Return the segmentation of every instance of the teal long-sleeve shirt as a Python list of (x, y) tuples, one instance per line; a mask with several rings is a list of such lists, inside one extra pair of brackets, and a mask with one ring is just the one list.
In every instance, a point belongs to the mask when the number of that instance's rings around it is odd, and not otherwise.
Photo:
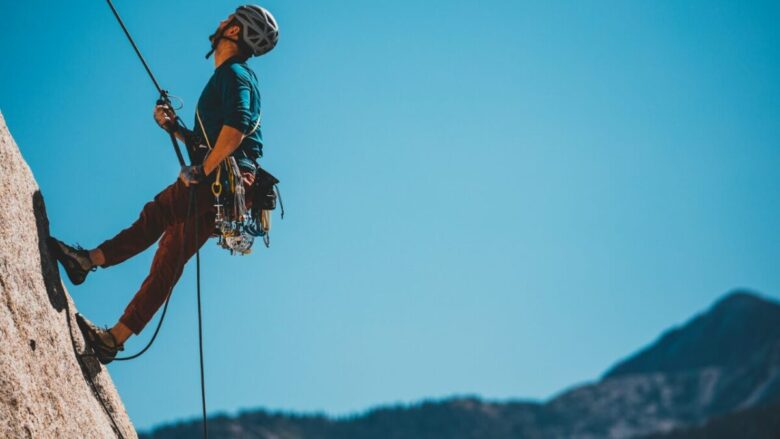
[[(238, 147), (231, 155), (235, 157), (239, 167), (243, 169), (254, 170), (257, 164), (257, 160), (261, 157), (263, 144), (261, 131), (259, 126), (252, 132), (261, 117), (261, 102), (257, 77), (247, 64), (236, 57), (227, 60), (218, 67), (206, 85), (199, 99), (197, 106), (198, 112), (210, 144), (213, 148), (224, 124), (247, 134)], [(196, 116), (195, 125), (196, 132), (201, 135), (199, 123)]]

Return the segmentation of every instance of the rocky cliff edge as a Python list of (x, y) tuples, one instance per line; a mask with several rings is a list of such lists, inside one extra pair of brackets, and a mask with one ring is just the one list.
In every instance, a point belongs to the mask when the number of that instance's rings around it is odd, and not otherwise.
[(138, 438), (106, 368), (91, 357), (81, 357), (85, 350), (84, 340), (75, 322), (75, 306), (61, 281), (58, 269), (45, 246), (49, 226), (43, 197), (30, 169), (9, 132), (4, 119), (0, 113), (0, 249), (0, 438)]

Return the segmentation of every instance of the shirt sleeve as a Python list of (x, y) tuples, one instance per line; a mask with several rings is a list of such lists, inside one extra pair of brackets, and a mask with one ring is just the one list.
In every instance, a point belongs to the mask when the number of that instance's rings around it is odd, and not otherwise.
[(224, 124), (232, 127), (244, 133), (248, 132), (251, 128), (252, 124), (251, 99), (252, 98), (251, 85), (248, 79), (231, 68), (225, 70), (221, 83), (222, 100), (223, 104)]

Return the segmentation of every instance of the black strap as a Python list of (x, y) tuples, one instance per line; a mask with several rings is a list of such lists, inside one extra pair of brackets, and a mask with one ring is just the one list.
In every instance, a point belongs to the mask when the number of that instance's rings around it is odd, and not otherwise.
[(280, 215), (281, 219), (284, 219), (285, 212), (282, 197), (279, 189), (278, 184), (274, 184), (274, 189), (277, 195), (278, 201), (279, 199), (280, 211)]

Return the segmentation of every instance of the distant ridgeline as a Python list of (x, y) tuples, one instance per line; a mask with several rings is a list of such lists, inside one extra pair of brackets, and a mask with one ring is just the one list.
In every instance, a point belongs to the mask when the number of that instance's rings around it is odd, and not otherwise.
[[(728, 295), (681, 327), (668, 331), (651, 345), (613, 367), (598, 382), (573, 388), (544, 403), (526, 402), (489, 402), (474, 398), (458, 398), (420, 403), (414, 406), (377, 408), (357, 417), (334, 420), (323, 416), (274, 413), (260, 410), (243, 413), (236, 417), (215, 417), (208, 422), (213, 438), (318, 438), (322, 439), (383, 438), (563, 438), (724, 439), (728, 438), (759, 439), (780, 437), (780, 305), (747, 292), (736, 292)], [(140, 437), (150, 439), (167, 439), (197, 437), (201, 423), (192, 421), (162, 427)]]

